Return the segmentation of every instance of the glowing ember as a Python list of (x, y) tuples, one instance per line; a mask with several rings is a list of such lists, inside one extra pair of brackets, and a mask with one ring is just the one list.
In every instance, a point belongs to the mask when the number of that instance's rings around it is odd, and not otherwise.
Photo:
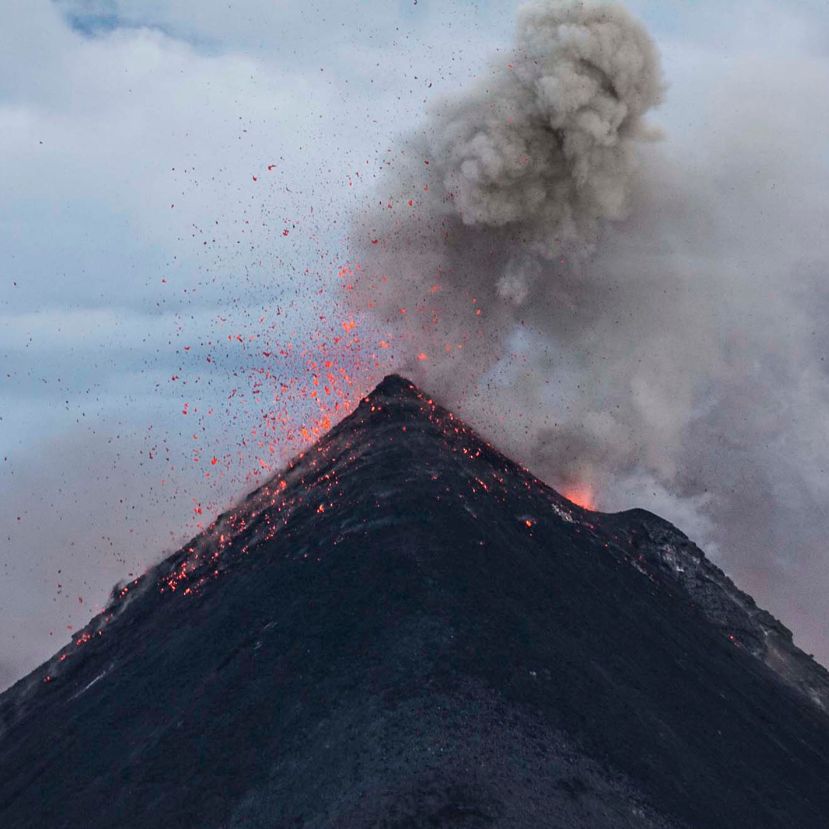
[(574, 484), (563, 489), (562, 494), (570, 501), (578, 506), (588, 510), (595, 510), (596, 506), (594, 493), (591, 487), (587, 484)]

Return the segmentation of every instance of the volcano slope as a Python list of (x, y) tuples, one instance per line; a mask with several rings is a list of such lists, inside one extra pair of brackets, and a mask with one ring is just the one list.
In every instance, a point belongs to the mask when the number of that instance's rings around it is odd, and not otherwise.
[(507, 459), (404, 379), (392, 375), (304, 456), (139, 580), (116, 587), (108, 607), (60, 653), (0, 697), (0, 827), (197, 827), (203, 829), (298, 827), (826, 827), (829, 814), (829, 676), (793, 645), (788, 631), (738, 590), (679, 530), (643, 510), (609, 515), (583, 511)]

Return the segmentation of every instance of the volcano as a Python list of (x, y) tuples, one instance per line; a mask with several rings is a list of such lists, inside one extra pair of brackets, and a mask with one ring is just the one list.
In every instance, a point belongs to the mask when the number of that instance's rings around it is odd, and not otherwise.
[(579, 508), (491, 447), (457, 418), (401, 377), (390, 376), (311, 449), (188, 544), (137, 580), (116, 586), (107, 608), (53, 658), (0, 696), (0, 827), (259, 829), (289, 827), (826, 827), (829, 812), (829, 673), (794, 646), (790, 632), (743, 593), (678, 529), (644, 510), (605, 515)]

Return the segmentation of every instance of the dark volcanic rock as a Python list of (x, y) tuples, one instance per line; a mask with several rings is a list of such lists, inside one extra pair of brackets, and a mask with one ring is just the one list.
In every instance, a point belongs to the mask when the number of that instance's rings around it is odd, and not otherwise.
[(675, 528), (642, 510), (608, 516), (579, 509), (505, 458), (401, 378), (391, 377), (300, 460), (144, 577), (115, 589), (110, 606), (53, 659), (0, 697), (0, 827), (192, 827), (200, 829), (286, 827), (826, 827), (829, 808), (829, 727), (826, 672), (793, 646), (789, 632), (742, 593)]

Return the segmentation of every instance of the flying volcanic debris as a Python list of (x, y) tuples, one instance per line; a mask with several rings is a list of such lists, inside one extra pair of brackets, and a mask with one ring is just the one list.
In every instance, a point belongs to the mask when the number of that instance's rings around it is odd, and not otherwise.
[[(701, 129), (663, 143), (646, 118), (665, 92), (659, 58), (649, 34), (622, 6), (607, 3), (537, 0), (519, 10), (514, 46), (496, 59), (473, 87), (437, 104), (391, 153), (371, 205), (354, 218), (350, 239), (354, 273), (352, 301), (375, 315), (400, 369), (439, 394), (488, 436), (563, 492), (607, 510), (642, 505), (667, 515), (715, 553), (729, 556), (726, 566), (774, 607), (767, 584), (792, 577), (784, 551), (797, 550), (804, 561), (817, 562), (821, 531), (814, 521), (828, 497), (829, 437), (825, 421), (809, 414), (828, 410), (829, 381), (813, 336), (820, 305), (803, 301), (816, 277), (814, 264), (804, 272), (797, 257), (827, 258), (819, 230), (823, 208), (792, 210), (792, 200), (770, 203), (758, 184), (757, 169), (782, 192), (809, 193), (808, 163), (793, 164), (785, 139), (796, 118), (768, 126), (769, 100), (799, 93), (780, 89), (786, 77), (753, 65), (752, 78), (728, 78), (710, 95), (721, 122), (716, 134)], [(763, 91), (754, 120), (736, 114)]]

